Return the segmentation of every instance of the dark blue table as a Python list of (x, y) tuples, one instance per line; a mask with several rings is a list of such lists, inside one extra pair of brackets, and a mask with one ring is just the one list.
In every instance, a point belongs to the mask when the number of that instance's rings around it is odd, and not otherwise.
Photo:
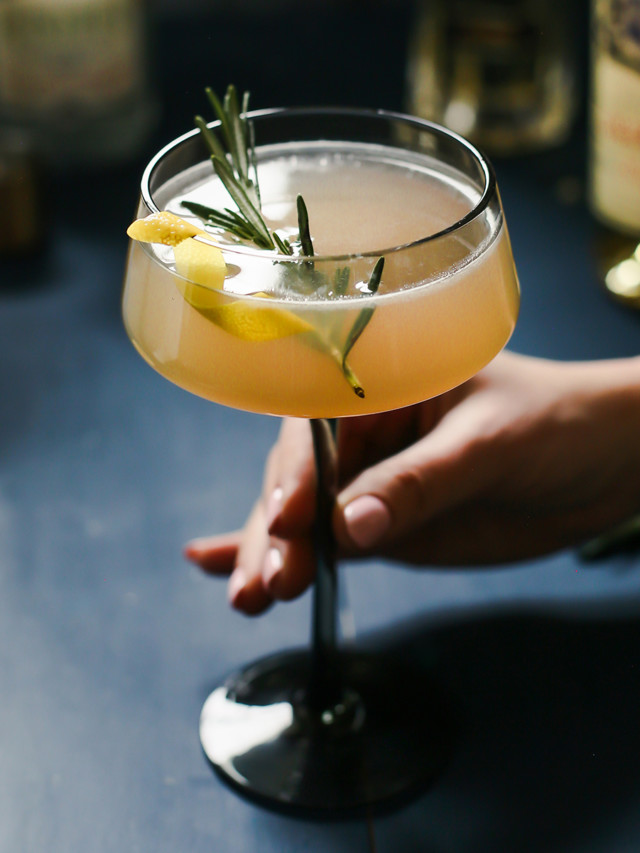
[[(586, 565), (572, 551), (497, 571), (409, 571), (375, 562), (342, 569), (358, 641), (431, 662), (453, 700), (460, 723), (456, 750), (444, 774), (427, 794), (387, 814), (330, 822), (296, 819), (260, 809), (228, 790), (208, 768), (196, 735), (200, 707), (211, 688), (231, 669), (267, 652), (307, 643), (309, 597), (251, 621), (229, 611), (224, 586), (183, 563), (179, 549), (189, 537), (238, 526), (255, 496), (264, 457), (278, 428), (275, 420), (227, 410), (185, 394), (150, 371), (126, 340), (119, 314), (120, 285), (126, 249), (124, 229), (133, 212), (140, 162), (114, 173), (56, 179), (57, 207), (49, 250), (41, 259), (2, 265), (0, 312), (0, 853), (160, 853), (230, 851), (354, 851), (452, 853), (513, 851), (623, 853), (640, 850), (640, 557), (631, 553)], [(557, 358), (609, 357), (636, 354), (640, 339), (640, 318), (608, 300), (597, 285), (590, 255), (593, 227), (581, 200), (563, 204), (559, 191), (582, 177), (581, 144), (549, 155), (496, 164), (523, 288), (522, 317), (511, 346), (516, 350)], [(207, 18), (194, 27), (172, 23), (160, 32), (194, 45), (193, 78), (161, 89), (167, 109), (159, 135), (184, 129), (178, 104), (195, 111), (213, 22)], [(324, 84), (327, 100), (374, 102), (380, 92), (383, 106), (400, 106), (402, 74), (364, 59), (363, 78), (340, 90), (339, 73)], [(228, 54), (212, 58), (216, 86), (247, 73), (244, 55), (231, 62)], [(264, 91), (278, 91), (280, 70), (274, 69)], [(404, 30), (397, 28), (396, 67)]]

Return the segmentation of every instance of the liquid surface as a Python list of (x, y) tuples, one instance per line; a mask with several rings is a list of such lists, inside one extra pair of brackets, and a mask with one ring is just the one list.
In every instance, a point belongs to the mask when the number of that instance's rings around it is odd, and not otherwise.
[[(318, 260), (314, 272), (332, 283), (337, 267), (350, 266), (349, 298), (320, 298), (300, 284), (299, 265), (274, 263), (272, 257), (230, 249), (224, 255), (232, 274), (224, 282), (229, 294), (270, 293), (275, 299), (228, 296), (228, 302), (256, 312), (258, 321), (269, 311), (285, 311), (302, 320), (312, 333), (287, 334), (260, 341), (243, 339), (191, 306), (178, 287), (169, 249), (132, 245), (125, 285), (124, 314), (128, 333), (143, 356), (168, 379), (200, 395), (230, 406), (266, 413), (310, 417), (331, 417), (392, 409), (435, 396), (469, 378), (502, 348), (512, 332), (518, 308), (518, 288), (507, 235), (499, 210), (494, 206), (464, 228), (446, 236), (391, 252), (389, 248), (412, 243), (454, 225), (474, 207), (479, 193), (461, 175), (441, 168), (429, 158), (377, 146), (324, 145), (309, 143), (292, 153), (291, 147), (265, 150), (259, 166), (264, 215), (285, 234), (296, 232), (295, 198), (301, 192), (307, 204), (316, 254), (368, 253), (372, 255), (341, 262)], [(210, 176), (210, 164), (202, 164), (175, 178), (158, 193), (157, 205), (185, 216), (181, 201), (187, 198), (216, 207), (232, 206), (224, 188)], [(357, 396), (340, 363), (352, 329), (364, 310), (369, 313), (368, 322), (348, 353), (348, 364), (365, 396)], [(377, 296), (367, 296), (367, 283), (379, 252), (385, 255), (385, 267)]]
[[(417, 241), (448, 227), (469, 213), (479, 198), (474, 187), (460, 184), (459, 176), (439, 174), (434, 164), (422, 157), (401, 159), (389, 149), (381, 146), (348, 146), (337, 143), (308, 143), (296, 153), (290, 153), (291, 145), (274, 146), (263, 151), (259, 174), (263, 213), (271, 227), (297, 234), (296, 195), (302, 194), (309, 212), (315, 255), (354, 254), (385, 251), (397, 246)], [(193, 201), (222, 209), (231, 205), (227, 191), (212, 174), (210, 164), (193, 169), (190, 176), (198, 184), (186, 192), (179, 186), (176, 194), (167, 200), (167, 208), (184, 217), (190, 216), (182, 205), (182, 200)], [(162, 195), (172, 192), (169, 185)]]

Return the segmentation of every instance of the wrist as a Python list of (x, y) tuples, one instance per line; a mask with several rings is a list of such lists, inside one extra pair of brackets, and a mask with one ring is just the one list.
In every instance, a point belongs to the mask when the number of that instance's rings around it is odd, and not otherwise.
[(618, 496), (621, 506), (627, 509), (622, 519), (627, 519), (640, 514), (640, 356), (592, 362), (594, 366), (591, 392), (593, 400), (592, 417), (597, 421), (602, 418), (602, 441), (609, 452), (611, 467), (618, 470)]

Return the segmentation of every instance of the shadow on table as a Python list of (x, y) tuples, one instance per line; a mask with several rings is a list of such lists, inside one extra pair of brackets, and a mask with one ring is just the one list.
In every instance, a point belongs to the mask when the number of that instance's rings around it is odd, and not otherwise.
[[(430, 659), (453, 700), (460, 720), (455, 755), (441, 779), (419, 800), (376, 821), (376, 838), (382, 850), (394, 848), (395, 853), (426, 851), (492, 851), (617, 850), (615, 834), (640, 793), (640, 622), (627, 619), (589, 620), (513, 614), (476, 616), (438, 626), (417, 622), (368, 638), (367, 646), (383, 648), (404, 661)], [(602, 847), (581, 846), (594, 837), (610, 841)], [(640, 820), (634, 828), (640, 850)]]

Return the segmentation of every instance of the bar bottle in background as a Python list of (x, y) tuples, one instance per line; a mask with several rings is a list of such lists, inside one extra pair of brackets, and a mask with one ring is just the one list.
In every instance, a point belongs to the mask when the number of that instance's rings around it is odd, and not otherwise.
[(608, 291), (616, 298), (640, 309), (640, 2), (636, 0), (592, 0), (591, 119), (589, 194), (591, 210), (601, 224), (596, 243), (598, 271)]
[[(0, 129), (0, 261), (7, 259), (20, 259), (37, 254), (45, 247), (47, 232), (47, 221), (44, 183), (40, 165), (27, 137), (19, 133)], [(9, 282), (0, 275), (0, 292)]]
[(521, 154), (559, 144), (568, 136), (574, 117), (576, 101), (576, 73), (575, 38), (571, 29), (573, 3), (566, 0), (417, 0), (415, 26), (410, 46), (407, 73), (407, 107), (414, 114), (434, 120), (469, 138), (493, 155)]
[(144, 0), (1, 0), (0, 5), (0, 129), (23, 134), (49, 168), (99, 167), (106, 163), (123, 161), (137, 152), (154, 120), (155, 108), (148, 79), (147, 26)]

